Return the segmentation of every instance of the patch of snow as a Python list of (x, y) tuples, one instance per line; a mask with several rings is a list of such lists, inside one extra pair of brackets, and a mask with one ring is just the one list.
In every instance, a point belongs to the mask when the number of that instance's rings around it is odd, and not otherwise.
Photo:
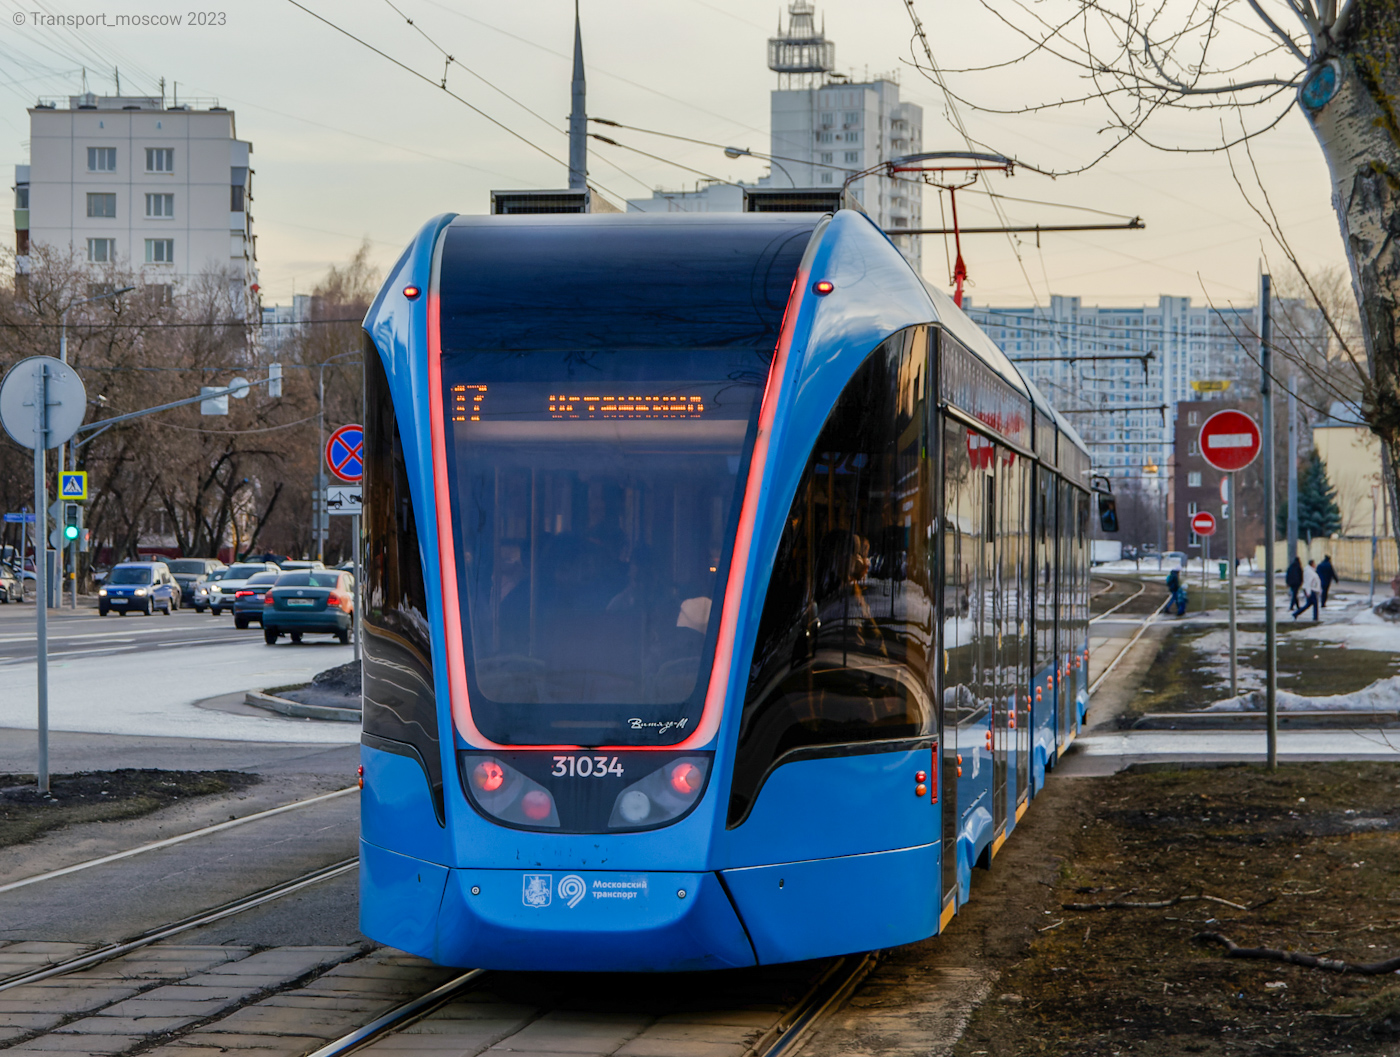
[[(1368, 712), (1400, 710), (1400, 676), (1393, 676), (1375, 682), (1361, 690), (1347, 694), (1309, 697), (1280, 690), (1276, 693), (1278, 711), (1343, 711)], [(1225, 712), (1264, 711), (1266, 707), (1264, 690), (1256, 689), (1236, 697), (1216, 702), (1204, 711)]]

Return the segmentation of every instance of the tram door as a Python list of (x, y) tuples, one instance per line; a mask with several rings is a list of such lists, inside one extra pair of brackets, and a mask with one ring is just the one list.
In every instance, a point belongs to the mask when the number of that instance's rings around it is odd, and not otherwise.
[(1029, 463), (1010, 452), (1001, 538), (1005, 549), (1007, 600), (1007, 688), (1005, 698), (1008, 703), (1008, 749), (1014, 751), (1015, 779), (1015, 802), (1019, 806), (1029, 795), (1029, 758), (1031, 746), (1030, 699), (1029, 693), (1031, 640), (1030, 583), (1028, 573), (1030, 540), (1029, 531)]
[(1074, 596), (1073, 531), (1073, 502), (1072, 489), (1061, 484), (1058, 490), (1058, 511), (1056, 544), (1057, 552), (1057, 575), (1056, 608), (1058, 627), (1056, 656), (1057, 746), (1063, 748), (1073, 732), (1074, 701), (1070, 656), (1073, 649), (1073, 622), (1071, 618)]
[(987, 707), (986, 746), (991, 757), (993, 837), (1003, 832), (1007, 813), (1007, 654), (1008, 650), (1007, 589), (1004, 557), (1007, 543), (1002, 536), (1007, 488), (997, 486), (1006, 484), (1006, 465), (1009, 452), (997, 445), (995, 450), (994, 469), (985, 479), (985, 517), (982, 537), (984, 604), (983, 628), (979, 640), (982, 647), (982, 674), (980, 695)]

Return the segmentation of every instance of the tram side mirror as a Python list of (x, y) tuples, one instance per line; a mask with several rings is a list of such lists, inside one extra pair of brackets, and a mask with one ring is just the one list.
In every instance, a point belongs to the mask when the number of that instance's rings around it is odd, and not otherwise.
[(1111, 495), (1099, 494), (1098, 499), (1098, 507), (1101, 530), (1107, 533), (1116, 533), (1120, 530), (1116, 508), (1116, 498)]

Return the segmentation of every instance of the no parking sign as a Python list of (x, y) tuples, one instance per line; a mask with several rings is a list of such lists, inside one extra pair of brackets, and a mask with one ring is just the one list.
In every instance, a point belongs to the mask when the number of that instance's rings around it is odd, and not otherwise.
[(363, 475), (364, 451), (364, 433), (363, 426), (358, 424), (349, 424), (336, 429), (330, 436), (325, 449), (325, 457), (328, 468), (339, 480), (349, 483), (359, 483)]

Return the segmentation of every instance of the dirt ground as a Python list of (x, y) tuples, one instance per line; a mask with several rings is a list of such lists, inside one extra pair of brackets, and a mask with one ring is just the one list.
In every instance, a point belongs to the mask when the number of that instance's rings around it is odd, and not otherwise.
[(126, 769), (100, 772), (84, 772), (51, 776), (49, 795), (38, 794), (33, 775), (0, 774), (0, 848), (32, 840), (46, 832), (72, 824), (128, 819), (143, 816), (177, 801), (245, 789), (260, 780), (257, 775), (231, 771), (170, 771), (151, 769)]
[[(1328, 972), (1269, 961), (1228, 958), (1224, 948), (1199, 936), (1216, 931), (1243, 947), (1270, 947), (1365, 963), (1400, 955), (1400, 766), (1371, 763), (1283, 766), (1274, 775), (1256, 767), (1163, 770), (1055, 783), (1059, 821), (1067, 846), (1048, 849), (1059, 861), (1053, 880), (1023, 884), (1000, 945), (1022, 951), (989, 952), (1006, 966), (954, 1051), (959, 1057), (1024, 1055), (1201, 1054), (1394, 1054), (1400, 1037), (1400, 984), (1395, 977)], [(1159, 901), (1206, 894), (1238, 905), (1193, 901), (1155, 909), (1067, 909), (1068, 904)], [(1029, 931), (1026, 912), (1042, 921)]]

